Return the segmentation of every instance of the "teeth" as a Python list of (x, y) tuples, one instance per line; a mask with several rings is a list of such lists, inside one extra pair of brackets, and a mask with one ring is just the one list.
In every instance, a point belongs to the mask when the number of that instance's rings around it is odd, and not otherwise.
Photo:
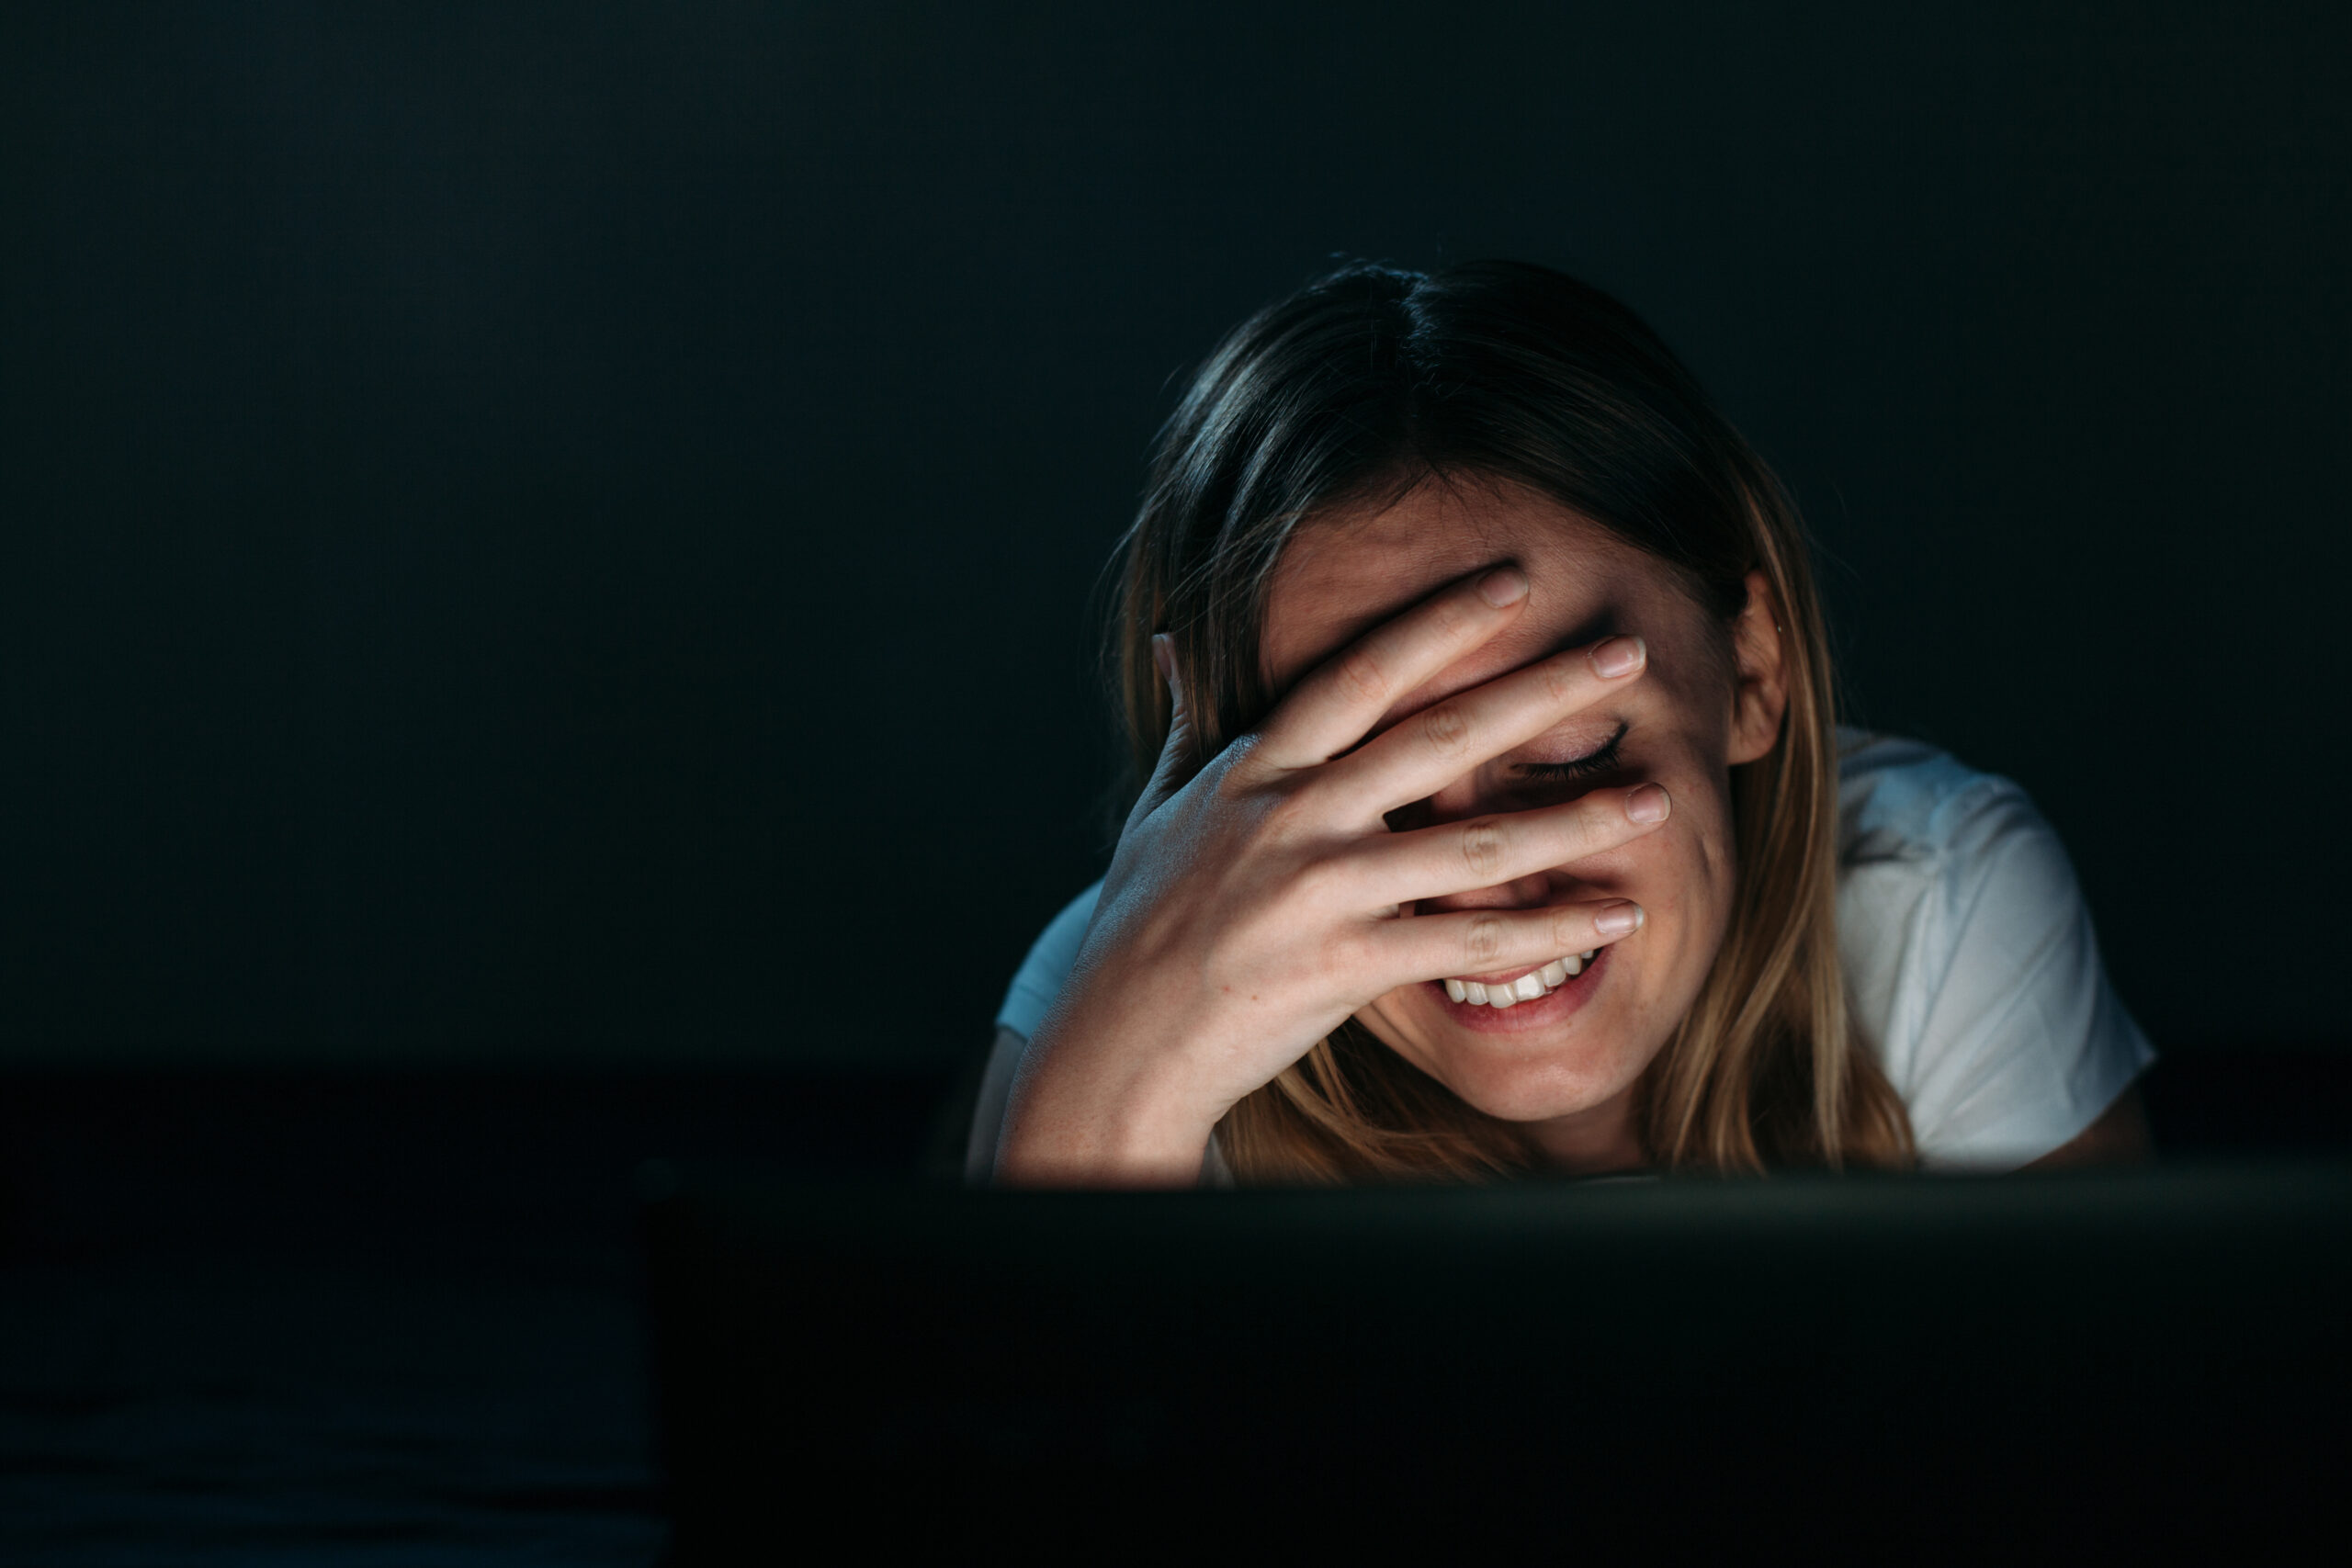
[(1524, 1000), (1536, 1000), (1579, 974), (1596, 958), (1598, 948), (1555, 961), (1508, 982), (1488, 984), (1449, 977), (1442, 982), (1450, 998), (1457, 1003), (1506, 1009)]

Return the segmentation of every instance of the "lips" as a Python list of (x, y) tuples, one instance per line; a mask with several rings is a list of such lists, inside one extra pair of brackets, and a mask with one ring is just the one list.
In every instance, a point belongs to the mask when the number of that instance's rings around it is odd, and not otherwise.
[(1537, 1000), (1576, 976), (1596, 956), (1597, 949), (1511, 975), (1475, 977), (1450, 977), (1442, 982), (1450, 998), (1456, 1003), (1508, 1009), (1521, 1002)]
[[(1558, 963), (1555, 971), (1563, 976), (1557, 984), (1547, 982), (1543, 967), (1503, 975), (1493, 980), (1476, 981), (1456, 978), (1425, 983), (1451, 1020), (1467, 1029), (1490, 1033), (1521, 1032), (1555, 1023), (1572, 1015), (1589, 1000), (1608, 969), (1612, 947), (1603, 947)], [(1470, 1000), (1470, 987), (1475, 984), (1486, 991), (1488, 999), (1483, 1004)], [(1520, 987), (1531, 980), (1542, 987), (1532, 998), (1521, 995)], [(1498, 989), (1510, 992), (1511, 999), (1498, 1005), (1492, 999)], [(1453, 987), (1460, 987), (1464, 994), (1456, 998)]]

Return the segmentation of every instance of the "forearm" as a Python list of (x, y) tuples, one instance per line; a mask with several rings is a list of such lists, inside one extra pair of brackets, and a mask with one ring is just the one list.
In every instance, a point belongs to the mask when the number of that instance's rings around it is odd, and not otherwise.
[(2082, 1167), (2146, 1164), (2154, 1157), (2154, 1149), (2139, 1087), (2136, 1083), (2125, 1090), (2090, 1126), (2070, 1142), (2023, 1168), (2032, 1170)]

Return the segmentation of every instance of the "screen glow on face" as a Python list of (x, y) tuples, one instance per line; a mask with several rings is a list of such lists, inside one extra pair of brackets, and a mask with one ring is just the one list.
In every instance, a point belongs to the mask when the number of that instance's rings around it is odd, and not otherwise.
[(1378, 1038), (1475, 1107), (1508, 1121), (1534, 1123), (1629, 1113), (1631, 1088), (1697, 998), (1729, 921), (1734, 863), (1728, 795), (1731, 705), (1719, 629), (1690, 598), (1675, 571), (1548, 499), (1512, 486), (1424, 486), (1385, 511), (1310, 524), (1284, 553), (1269, 596), (1263, 642), (1272, 688), (1280, 692), (1323, 659), (1442, 585), (1501, 560), (1515, 560), (1530, 578), (1529, 607), (1509, 629), (1396, 704), (1375, 730), (1544, 657), (1617, 633), (1639, 633), (1651, 651), (1642, 677), (1543, 736), (1477, 765), (1436, 795), (1389, 814), (1395, 830), (1559, 805), (1596, 789), (1656, 782), (1670, 794), (1673, 814), (1657, 831), (1604, 852), (1488, 889), (1420, 901), (1401, 917), (1484, 906), (1526, 908), (1624, 897), (1643, 906), (1643, 928), (1609, 946), (1573, 1008), (1553, 998), (1504, 1012), (1451, 1008), (1436, 982), (1397, 987), (1356, 1015)]

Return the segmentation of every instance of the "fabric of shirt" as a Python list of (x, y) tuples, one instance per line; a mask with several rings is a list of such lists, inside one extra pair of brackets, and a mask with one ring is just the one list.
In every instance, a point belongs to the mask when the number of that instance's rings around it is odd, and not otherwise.
[[(1841, 729), (1838, 928), (1855, 1026), (1907, 1109), (1923, 1168), (1996, 1171), (2018, 1168), (2065, 1145), (2090, 1125), (2154, 1058), (2154, 1053), (2108, 983), (2087, 909), (2063, 845), (2021, 787), (1919, 742)], [(1101, 884), (1081, 893), (1045, 928), (1006, 992), (969, 1146), (968, 1175), (986, 1180), (1019, 1057), (1075, 964)], [(1213, 1145), (1204, 1174), (1224, 1176)]]

